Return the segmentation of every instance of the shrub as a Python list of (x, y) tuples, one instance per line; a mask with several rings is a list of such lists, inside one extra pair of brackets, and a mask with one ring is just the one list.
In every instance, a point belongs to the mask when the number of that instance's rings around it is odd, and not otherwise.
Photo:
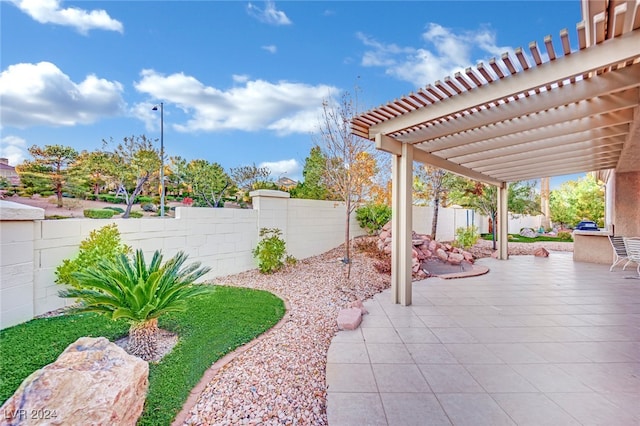
[(375, 204), (371, 203), (356, 209), (356, 219), (361, 227), (366, 230), (369, 234), (373, 234), (380, 230), (391, 218), (392, 212), (391, 208), (389, 206), (382, 204)]
[(131, 218), (141, 218), (145, 215), (142, 212), (138, 211), (130, 211), (129, 216)]
[(183, 267), (188, 255), (180, 251), (172, 258), (163, 263), (163, 257), (160, 251), (156, 250), (150, 263), (146, 262), (142, 250), (137, 250), (132, 259), (128, 258), (126, 254), (119, 254), (113, 259), (100, 261), (90, 267), (79, 271), (73, 274), (76, 284), (75, 288), (59, 291), (61, 297), (79, 299), (80, 305), (74, 310), (80, 312), (96, 312), (114, 320), (122, 318), (130, 323), (128, 347), (128, 352), (147, 361), (153, 360), (158, 354), (157, 336), (158, 330), (158, 318), (165, 313), (185, 311), (187, 307), (186, 301), (195, 296), (214, 291), (215, 287), (207, 285), (194, 285), (195, 281), (210, 271), (210, 267), (202, 267), (199, 261)]
[(256, 247), (252, 252), (254, 256), (258, 261), (258, 266), (261, 273), (269, 274), (280, 270), (284, 265), (284, 260), (286, 252), (286, 246), (285, 242), (281, 237), (281, 230), (276, 228), (261, 228), (260, 233), (261, 240), (258, 243)]
[(108, 207), (104, 207), (104, 209), (111, 210), (112, 210), (118, 214), (122, 214), (126, 211), (125, 210), (119, 207), (115, 207), (109, 206)]
[(557, 238), (561, 239), (562, 240), (572, 240), (572, 235), (570, 232), (566, 231), (559, 231), (557, 234)]
[(151, 203), (145, 203), (140, 205), (143, 211), (148, 212), (155, 212), (157, 209), (155, 205)]
[(122, 244), (119, 231), (116, 224), (110, 224), (90, 233), (89, 237), (80, 243), (80, 250), (78, 255), (74, 260), (65, 259), (62, 264), (56, 270), (56, 283), (61, 284), (66, 284), (76, 287), (77, 281), (73, 276), (73, 274), (96, 264), (101, 260), (111, 260), (120, 254), (128, 254), (132, 249), (128, 246)]
[(115, 213), (113, 210), (103, 209), (85, 209), (84, 212), (84, 217), (90, 218), (103, 219), (107, 219), (112, 217)]
[(456, 229), (456, 240), (459, 245), (466, 249), (470, 248), (472, 246), (476, 243), (479, 238), (478, 228), (474, 226), (467, 227), (461, 227)]

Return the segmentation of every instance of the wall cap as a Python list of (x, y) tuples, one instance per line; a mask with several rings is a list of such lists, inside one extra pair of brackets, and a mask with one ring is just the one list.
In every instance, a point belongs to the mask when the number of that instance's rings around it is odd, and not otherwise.
[(250, 197), (257, 197), (278, 198), (290, 198), (290, 193), (282, 191), (261, 189), (262, 190), (251, 191), (249, 194)]
[(0, 200), (0, 220), (3, 221), (34, 220), (45, 219), (45, 210), (41, 208), (26, 205), (10, 201)]

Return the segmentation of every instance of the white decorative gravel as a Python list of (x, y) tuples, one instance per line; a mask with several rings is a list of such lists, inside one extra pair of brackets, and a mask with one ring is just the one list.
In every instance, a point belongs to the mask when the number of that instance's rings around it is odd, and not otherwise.
[(215, 283), (267, 290), (287, 300), (289, 307), (288, 321), (223, 367), (203, 391), (185, 423), (189, 425), (282, 424), (327, 425), (325, 370), (327, 353), (331, 340), (337, 331), (337, 312), (355, 299), (366, 300), (389, 286), (389, 276), (377, 273), (372, 265), (374, 260), (357, 253), (353, 257), (350, 281), (345, 280), (344, 265), (340, 260), (343, 251), (336, 249), (322, 255), (299, 261), (297, 265), (272, 275), (264, 275), (255, 270), (217, 279)]

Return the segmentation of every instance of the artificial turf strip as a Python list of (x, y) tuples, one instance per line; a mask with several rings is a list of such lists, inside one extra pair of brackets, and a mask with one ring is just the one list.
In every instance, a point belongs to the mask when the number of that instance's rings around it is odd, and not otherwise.
[[(538, 242), (546, 241), (553, 242), (573, 242), (573, 238), (564, 239), (556, 237), (548, 236), (541, 235), (534, 238), (525, 237), (518, 234), (509, 234), (509, 242), (533, 243)], [(482, 237), (485, 240), (492, 241), (492, 234), (483, 234)]]
[[(215, 292), (195, 298), (188, 302), (188, 311), (170, 314), (159, 319), (160, 327), (179, 334), (179, 341), (172, 351), (157, 364), (150, 364), (149, 389), (143, 413), (137, 424), (146, 425), (169, 424), (180, 410), (190, 391), (198, 382), (206, 370), (218, 359), (261, 334), (277, 323), (285, 313), (284, 301), (265, 291), (219, 286)], [(53, 361), (71, 343), (81, 336), (104, 336), (113, 341), (126, 334), (129, 326), (125, 323), (113, 322), (95, 315), (84, 314), (36, 320), (0, 331), (0, 400), (4, 402), (17, 388), (23, 379), (34, 371)]]

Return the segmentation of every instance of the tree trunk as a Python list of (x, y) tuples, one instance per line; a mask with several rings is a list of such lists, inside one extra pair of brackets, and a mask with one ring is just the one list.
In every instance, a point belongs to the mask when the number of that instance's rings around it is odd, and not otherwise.
[[(432, 220), (431, 233), (431, 239), (434, 240), (436, 239), (437, 227), (438, 222), (439, 206), (439, 197), (434, 197), (433, 216)], [(455, 215), (455, 210), (454, 213)]]
[(346, 211), (345, 236), (345, 246), (344, 257), (343, 261), (347, 266), (347, 279), (351, 278), (350, 277), (351, 262), (350, 255), (350, 222), (351, 204), (350, 200), (347, 200)]
[(57, 184), (56, 182), (56, 187), (57, 203), (57, 207), (62, 209), (63, 205), (62, 188), (62, 184), (58, 182)]
[(133, 205), (137, 197), (142, 191), (144, 185), (147, 181), (149, 177), (149, 173), (145, 177), (139, 178), (136, 187), (127, 201), (127, 206), (125, 212), (121, 218), (128, 218)]
[(497, 249), (496, 244), (496, 228), (497, 222), (496, 224), (497, 219), (495, 213), (492, 213), (491, 224), (492, 222), (492, 234), (493, 250), (495, 250)]
[(158, 325), (158, 321), (156, 317), (143, 323), (131, 324), (129, 331), (128, 352), (133, 355), (137, 356), (146, 361), (150, 361), (156, 357), (158, 353), (157, 341)]

